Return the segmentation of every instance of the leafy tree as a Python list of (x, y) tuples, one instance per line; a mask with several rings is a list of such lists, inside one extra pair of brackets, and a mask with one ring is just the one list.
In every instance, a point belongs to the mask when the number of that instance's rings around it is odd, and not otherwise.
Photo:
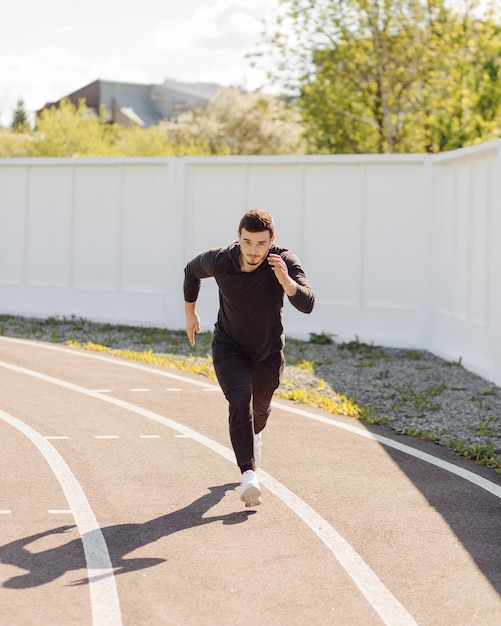
[(305, 152), (302, 137), (304, 130), (299, 113), (284, 101), (271, 96), (258, 93), (241, 93), (239, 89), (227, 88), (219, 90), (208, 106), (181, 114), (176, 121), (163, 122), (162, 126), (167, 134), (171, 143), (179, 146), (192, 145), (199, 153), (217, 155), (240, 155), (291, 154)]
[(492, 13), (480, 19), (471, 12), (456, 12), (443, 0), (280, 0), (280, 8), (271, 34), (265, 42), (277, 63), (272, 76), (284, 84), (289, 93), (296, 96), (308, 129), (306, 134), (310, 151), (329, 153), (344, 152), (417, 152), (446, 150), (499, 135), (501, 86), (500, 81), (501, 32), (499, 24)]
[(162, 123), (158, 126), (144, 128), (133, 126), (125, 128), (117, 127), (117, 139), (110, 153), (115, 156), (190, 156), (211, 154), (209, 150), (200, 140), (196, 141), (191, 137), (181, 133), (177, 137), (176, 133), (168, 133)]
[(451, 24), (440, 23), (437, 28), (441, 43), (454, 52), (446, 55), (442, 47), (441, 81), (430, 84), (434, 91), (434, 96), (429, 94), (428, 100), (436, 105), (428, 110), (429, 119), (425, 120), (427, 131), (426, 139), (431, 151), (440, 151), (458, 148), (499, 137), (501, 128), (501, 27), (491, 18), (479, 20), (466, 13), (457, 17)]
[(71, 156), (103, 157), (122, 156), (174, 156), (248, 154), (289, 154), (304, 151), (302, 140), (303, 127), (298, 112), (282, 101), (272, 97), (256, 94), (243, 94), (237, 89), (223, 89), (208, 106), (182, 114), (177, 120), (164, 122), (155, 127), (143, 128), (136, 126), (126, 127), (109, 123), (109, 114), (103, 109), (96, 117), (82, 100), (76, 106), (66, 99), (56, 106), (43, 110), (37, 119), (35, 132), (26, 136), (26, 141), (21, 142), (15, 139), (12, 130), (0, 133), (0, 156), (66, 157)]
[(65, 99), (58, 105), (42, 111), (36, 121), (36, 139), (34, 143), (34, 155), (41, 157), (96, 156), (110, 156), (112, 152), (112, 147), (116, 137), (116, 130), (115, 125), (108, 123), (106, 111), (101, 111), (99, 115), (93, 115), (82, 99), (76, 106), (69, 99)]
[(33, 137), (28, 133), (19, 133), (8, 129), (0, 128), (0, 158), (27, 157), (33, 156)]

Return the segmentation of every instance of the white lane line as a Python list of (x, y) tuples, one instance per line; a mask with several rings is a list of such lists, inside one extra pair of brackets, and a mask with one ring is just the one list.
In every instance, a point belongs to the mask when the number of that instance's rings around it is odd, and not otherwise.
[(282, 484), (264, 471), (259, 469), (259, 477), (262, 483), (304, 521), (334, 555), (373, 608), (385, 623), (400, 626), (416, 624), (413, 618), (391, 593), (378, 577), (344, 538), (322, 517), (310, 506)]
[(112, 390), (110, 389), (95, 389), (97, 390), (93, 390), (97, 393), (111, 393)]
[(12, 512), (11, 510), (5, 509), (0, 509), (0, 514), (3, 515), (11, 514)]
[[(423, 462), (429, 463), (458, 476), (485, 490), (501, 499), (501, 486), (470, 471), (459, 467), (453, 464), (417, 450), (410, 446), (396, 442), (386, 437), (370, 433), (357, 426), (351, 426), (338, 421), (333, 418), (328, 418), (275, 401), (271, 404), (282, 410), (311, 419), (317, 420), (329, 425), (344, 429), (360, 436), (376, 441), (382, 445), (396, 449)], [(116, 365), (131, 368), (183, 382), (183, 383), (201, 387), (208, 391), (221, 390), (217, 384), (206, 382), (128, 361), (115, 359), (103, 355), (86, 352), (80, 349), (70, 348), (45, 343), (1, 336), (0, 341), (23, 344), (37, 348), (59, 352), (83, 358), (95, 359)]]
[(67, 355), (72, 355), (81, 358), (86, 358), (131, 368), (139, 371), (143, 371), (151, 374), (152, 372), (160, 376), (173, 380), (207, 389), (219, 389), (219, 387), (212, 382), (207, 382), (162, 370), (153, 368), (149, 366), (130, 361), (116, 359), (103, 355), (75, 348), (64, 347), (60, 345), (0, 336), (0, 341), (21, 344), (52, 351), (65, 353)]
[(93, 626), (120, 626), (122, 622), (119, 601), (113, 569), (105, 540), (90, 505), (80, 484), (62, 457), (52, 445), (41, 434), (25, 423), (0, 409), (0, 418), (21, 432), (37, 447), (52, 470), (64, 493), (78, 529), (83, 545), (89, 583)]
[[(327, 522), (302, 500), (291, 492), (283, 485), (262, 471), (262, 483), (271, 490), (280, 498), (285, 497), (284, 501), (289, 508), (314, 531), (336, 558), (375, 611), (387, 626), (415, 626), (416, 622), (408, 612), (383, 584), (372, 570), (358, 554)], [(78, 385), (31, 370), (0, 361), (0, 366), (59, 386), (101, 401), (109, 403), (162, 424), (183, 435), (191, 438), (222, 456), (233, 464), (235, 463), (233, 452), (228, 448), (184, 425), (148, 410), (117, 398), (100, 395)]]
[(46, 439), (49, 440), (68, 440), (68, 436), (46, 436)]
[(501, 498), (501, 486), (470, 471), (454, 464), (393, 440), (364, 430), (359, 427), (343, 423), (327, 417), (285, 405), (272, 400), (272, 405), (282, 410), (294, 413), (325, 424), (336, 427), (377, 442), (383, 445), (397, 450), (422, 461), (431, 464), (472, 483), (499, 498)]

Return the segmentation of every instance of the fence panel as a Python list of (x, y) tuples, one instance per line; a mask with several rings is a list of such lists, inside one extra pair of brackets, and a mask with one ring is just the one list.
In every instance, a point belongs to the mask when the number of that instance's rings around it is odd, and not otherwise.
[(500, 200), (501, 160), (500, 141), (486, 145), (435, 157), (433, 177), (433, 205), (434, 231), (432, 252), (433, 260), (430, 281), (432, 299), (429, 324), (431, 331), (429, 348), (438, 354), (456, 360), (460, 359), (471, 368), (490, 379), (501, 382), (500, 356), (501, 340), (500, 310), (501, 258), (498, 243), (501, 237)]
[[(317, 301), (314, 313), (305, 317), (286, 304), (285, 318), (288, 335), (306, 339), (311, 332), (330, 332), (343, 341), (355, 338), (387, 345), (426, 348), (452, 360), (462, 357), (464, 364), (501, 385), (501, 193), (501, 141), (441, 155), (396, 155), (110, 159), (0, 159), (0, 312), (35, 316), (74, 315), (102, 321), (183, 328), (182, 278), (184, 265), (192, 256), (209, 247), (223, 246), (235, 239), (239, 220), (245, 211), (259, 206), (275, 215), (278, 243), (294, 250), (301, 259), (315, 288)], [(198, 307), (204, 328), (212, 328), (217, 309), (217, 290), (213, 280), (203, 284)]]

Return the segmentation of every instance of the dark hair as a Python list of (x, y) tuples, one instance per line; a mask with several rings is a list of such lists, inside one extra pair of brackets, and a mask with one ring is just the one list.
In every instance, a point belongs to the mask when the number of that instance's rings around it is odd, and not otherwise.
[(244, 228), (249, 232), (260, 232), (266, 230), (270, 233), (270, 237), (273, 237), (275, 228), (274, 221), (271, 215), (265, 211), (258, 209), (254, 209), (247, 212), (241, 219), (238, 229), (240, 233)]

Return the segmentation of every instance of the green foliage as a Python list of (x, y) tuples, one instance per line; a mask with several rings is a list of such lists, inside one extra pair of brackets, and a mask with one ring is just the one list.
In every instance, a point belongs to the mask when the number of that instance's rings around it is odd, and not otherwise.
[(332, 333), (324, 332), (319, 333), (309, 333), (309, 343), (321, 345), (329, 345), (333, 344)]
[(386, 358), (386, 354), (384, 350), (381, 346), (377, 346), (372, 343), (368, 344), (361, 341), (357, 335), (355, 339), (349, 342), (344, 342), (339, 345), (341, 350), (347, 350), (354, 357), (358, 359), (358, 363), (357, 367), (373, 367), (377, 365)]
[(31, 134), (25, 133), (19, 133), (8, 129), (0, 128), (0, 158), (27, 157), (32, 156), (33, 148), (33, 138)]
[(82, 99), (76, 106), (66, 98), (59, 105), (43, 110), (36, 121), (36, 136), (33, 145), (33, 156), (42, 157), (73, 157), (110, 156), (112, 144), (116, 133), (114, 126), (108, 123), (106, 111), (102, 110), (98, 116), (93, 115)]
[(425, 1), (413, 0), (281, 0), (272, 32), (268, 34), (266, 58), (279, 59), (272, 73), (275, 80), (281, 81), (298, 100), (307, 128), (306, 136), (311, 153), (369, 153), (440, 152), (499, 137), (501, 133), (501, 24), (492, 11), (477, 18), (477, 12), (454, 9), (444, 0)]
[(452, 449), (462, 456), (467, 459), (473, 459), (477, 464), (486, 466), (495, 469), (496, 472), (501, 473), (501, 458), (495, 449), (493, 444), (489, 443), (485, 445), (481, 445), (476, 443), (470, 444), (467, 443), (463, 440), (455, 440), (451, 439), (443, 442), (444, 446)]
[(25, 112), (24, 101), (22, 99), (18, 100), (16, 111), (15, 110), (12, 122), (11, 127), (16, 133), (22, 133), (29, 132), (30, 127), (26, 111)]
[(471, 433), (477, 436), (492, 438), (492, 437), (501, 438), (501, 431), (499, 427), (500, 421), (499, 417), (492, 416), (484, 420), (480, 420), (477, 424), (473, 426), (469, 426), (468, 429)]
[(409, 418), (419, 416), (428, 411), (436, 411), (440, 409), (440, 405), (433, 399), (443, 393), (447, 388), (445, 385), (441, 384), (430, 386), (424, 391), (419, 391), (411, 384), (404, 385), (396, 385), (395, 403), (394, 412), (406, 412)]
[(423, 430), (407, 427), (406, 427), (400, 431), (400, 435), (401, 434), (407, 435), (416, 438), (427, 441), (435, 442), (437, 440), (437, 436), (433, 433), (429, 431), (421, 431)]
[(21, 126), (21, 110), (16, 131), (23, 129), (23, 133), (0, 129), (0, 157), (66, 157), (199, 156), (243, 154), (291, 154), (305, 152), (305, 145), (302, 137), (304, 129), (299, 112), (283, 101), (276, 98), (255, 93), (243, 94), (238, 89), (222, 89), (206, 107), (181, 114), (176, 120), (163, 122), (153, 127), (123, 126), (109, 122), (110, 116), (104, 108), (97, 115), (81, 100), (76, 106), (66, 98), (59, 105), (43, 110), (37, 119), (35, 133), (29, 133), (29, 128)]
[(304, 131), (298, 111), (283, 101), (274, 97), (257, 93), (242, 94), (239, 89), (220, 89), (208, 106), (181, 114), (176, 120), (162, 123), (162, 127), (169, 136), (170, 141), (178, 145), (194, 145), (200, 148), (204, 154), (255, 155), (292, 154), (304, 152), (304, 148), (302, 136)]
[(405, 355), (404, 355), (406, 359), (415, 361), (417, 360), (421, 360), (423, 356), (423, 352), (419, 350), (411, 349), (410, 349), (405, 352)]
[(157, 126), (145, 128), (134, 126), (126, 128), (116, 125), (116, 138), (111, 149), (111, 155), (121, 157), (130, 157), (134, 156), (143, 157), (174, 156), (205, 156), (211, 154), (202, 141), (194, 141), (190, 139), (184, 142), (171, 137), (162, 126)]

